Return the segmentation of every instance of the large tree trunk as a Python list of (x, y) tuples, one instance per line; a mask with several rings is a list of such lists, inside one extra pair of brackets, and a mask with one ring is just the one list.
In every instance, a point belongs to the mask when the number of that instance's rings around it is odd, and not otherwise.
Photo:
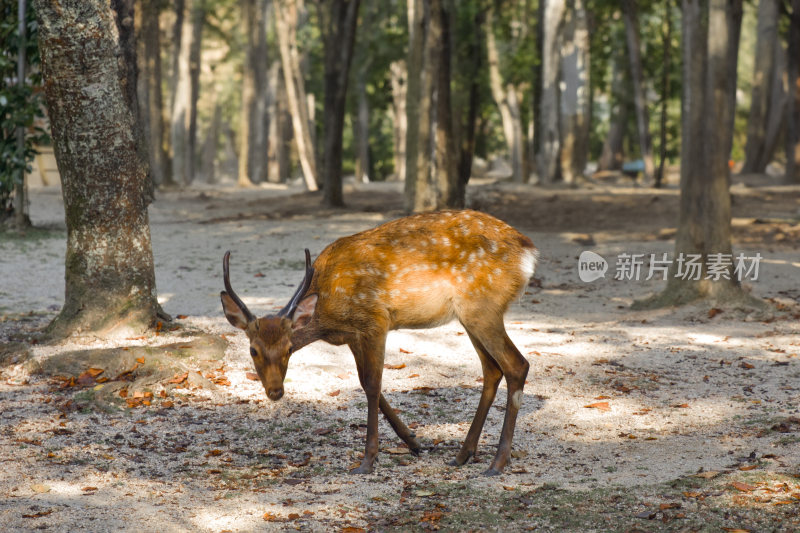
[(745, 161), (741, 172), (764, 172), (769, 158), (766, 153), (765, 137), (767, 126), (767, 119), (771, 104), (770, 100), (774, 77), (773, 72), (775, 68), (784, 68), (775, 63), (775, 47), (780, 45), (778, 26), (779, 8), (779, 0), (760, 0), (758, 4), (758, 17), (757, 38), (754, 59), (754, 68), (751, 95), (751, 100), (747, 128), (747, 137), (745, 149)]
[(589, 37), (587, 16), (583, 0), (568, 0), (561, 57), (561, 66), (563, 86), (560, 97), (561, 125), (561, 175), (565, 183), (574, 185), (583, 174), (588, 158), (590, 104)]
[(487, 21), (486, 42), (488, 58), (490, 89), (494, 100), (500, 112), (502, 125), (511, 165), (513, 182), (523, 182), (525, 178), (523, 167), (523, 161), (524, 141), (522, 137), (522, 130), (519, 106), (514, 86), (510, 84), (504, 87), (500, 66), (500, 56), (494, 32), (494, 10), (491, 3), (487, 11)]
[(154, 185), (162, 185), (166, 182), (168, 159), (163, 143), (164, 131), (163, 113), (164, 107), (162, 88), (162, 74), (159, 17), (162, 0), (142, 0), (140, 8), (135, 12), (138, 32), (137, 47), (139, 75), (138, 80), (139, 117), (146, 137), (151, 174)]
[(785, 182), (791, 184), (800, 184), (800, 0), (792, 0), (792, 10), (790, 22), (787, 57), (788, 96), (787, 109), (787, 132), (785, 144), (787, 163), (786, 169)]
[(630, 65), (637, 127), (641, 157), (644, 163), (644, 181), (648, 183), (654, 178), (654, 166), (650, 133), (649, 128), (649, 115), (647, 105), (643, 68), (641, 56), (640, 29), (636, 4), (635, 0), (622, 0), (622, 10), (625, 21), (627, 46)]
[(431, 0), (431, 39), (439, 43), (431, 47), (431, 53), (438, 53), (438, 58), (432, 59), (431, 64), (436, 63), (435, 99), (436, 103), (435, 118), (435, 135), (436, 173), (435, 180), (437, 191), (436, 209), (449, 208), (463, 208), (465, 200), (465, 189), (459, 186), (458, 165), (455, 146), (452, 105), (451, 83), (452, 37), (450, 22), (450, 10), (446, 0)]
[(298, 149), (298, 156), (307, 188), (312, 191), (318, 190), (316, 156), (310, 124), (307, 100), (297, 47), (296, 37), (298, 17), (296, 0), (289, 2), (274, 2), (278, 40), (286, 89), (288, 106), (291, 116), (295, 139)]
[(541, 93), (539, 113), (539, 121), (540, 127), (538, 132), (539, 144), (538, 148), (537, 167), (541, 183), (548, 184), (555, 182), (559, 177), (559, 156), (561, 148), (560, 140), (559, 107), (559, 79), (561, 60), (560, 53), (563, 22), (566, 6), (566, 0), (541, 0), (543, 7), (542, 56)]
[(325, 35), (324, 37), (325, 47), (324, 146), (322, 175), (324, 187), (324, 204), (330, 206), (343, 206), (342, 181), (342, 161), (344, 118), (348, 80), (353, 51), (360, 0), (331, 0), (319, 8), (324, 20)]
[[(681, 184), (680, 212), (675, 251), (676, 260), (672, 263), (666, 290), (643, 305), (676, 305), (707, 297), (717, 302), (743, 300), (745, 296), (734, 274), (732, 256), (725, 270), (728, 279), (706, 279), (712, 254), (732, 254), (731, 232), (730, 168), (728, 164), (732, 142), (735, 99), (736, 62), (742, 13), (742, 0), (683, 0), (683, 66)], [(698, 254), (703, 262), (699, 277), (679, 275), (680, 257), (686, 258), (690, 254)]]
[(34, 0), (40, 28), (39, 39), (45, 90), (55, 152), (61, 178), (68, 234), (65, 275), (65, 305), (50, 327), (52, 334), (61, 335), (77, 331), (102, 333), (140, 331), (154, 324), (158, 310), (147, 210), (149, 199), (148, 162), (137, 148), (137, 115), (128, 93), (135, 95), (135, 66), (128, 63), (135, 54), (133, 39), (126, 43), (118, 30), (114, 14), (108, 2), (97, 0)]
[(461, 46), (466, 49), (466, 56), (462, 58), (462, 62), (466, 63), (462, 68), (467, 74), (469, 81), (468, 103), (465, 121), (462, 125), (459, 137), (458, 172), (457, 197), (466, 200), (466, 187), (471, 176), (472, 164), (476, 146), (476, 134), (478, 117), (481, 103), (481, 81), (483, 40), (484, 40), (486, 16), (484, 10), (478, 10), (475, 14), (473, 21), (473, 30), (467, 38), (467, 44)]

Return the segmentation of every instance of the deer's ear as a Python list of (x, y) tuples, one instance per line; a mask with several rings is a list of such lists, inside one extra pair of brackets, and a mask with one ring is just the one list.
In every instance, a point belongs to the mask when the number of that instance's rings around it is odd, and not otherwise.
[(222, 304), (225, 315), (230, 324), (239, 329), (246, 329), (248, 323), (247, 314), (230, 296), (226, 291), (222, 291), (220, 294)]
[(307, 296), (299, 302), (292, 316), (292, 329), (298, 329), (304, 327), (310, 322), (314, 314), (318, 298), (316, 294)]

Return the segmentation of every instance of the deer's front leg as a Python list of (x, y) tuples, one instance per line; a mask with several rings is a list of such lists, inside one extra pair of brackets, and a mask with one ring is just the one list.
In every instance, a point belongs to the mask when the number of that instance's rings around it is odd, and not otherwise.
[(379, 402), (381, 395), (381, 385), (384, 356), (385, 334), (377, 338), (361, 338), (351, 346), (356, 362), (360, 381), (367, 398), (368, 409), (367, 418), (367, 433), (364, 457), (359, 467), (353, 469), (350, 473), (359, 474), (364, 474), (372, 472), (375, 459), (379, 450), (378, 433), (378, 422), (380, 407)]

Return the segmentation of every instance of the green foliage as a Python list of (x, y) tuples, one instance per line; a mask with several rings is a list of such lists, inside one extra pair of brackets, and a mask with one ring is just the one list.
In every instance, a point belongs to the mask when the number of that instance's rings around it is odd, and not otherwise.
[[(22, 86), (17, 81), (17, 60), (20, 43), (18, 32), (18, 2), (11, 0), (0, 0), (0, 79), (3, 83), (0, 87), (0, 218), (12, 210), (12, 198), (15, 185), (20, 182), (23, 172), (30, 169), (29, 165), (36, 154), (34, 144), (46, 141), (47, 137), (42, 129), (34, 126), (34, 120), (43, 116), (40, 93), (35, 89), (41, 85), (41, 77), (34, 67)], [(30, 9), (27, 13), (27, 37), (25, 45), (29, 68), (39, 65), (37, 42), (37, 23), (33, 13)], [(21, 157), (17, 150), (17, 127), (25, 128), (25, 148)]]

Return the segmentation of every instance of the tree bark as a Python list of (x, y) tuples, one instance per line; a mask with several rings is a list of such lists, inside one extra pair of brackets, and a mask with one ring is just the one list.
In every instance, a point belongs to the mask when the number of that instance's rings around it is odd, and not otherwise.
[(732, 254), (731, 231), (730, 169), (728, 164), (732, 142), (735, 99), (736, 62), (742, 13), (742, 0), (683, 0), (683, 65), (681, 183), (680, 211), (675, 251), (676, 258), (683, 254), (699, 254), (704, 262), (699, 280), (677, 276), (678, 261), (673, 261), (665, 291), (641, 306), (678, 305), (706, 297), (716, 302), (743, 301), (746, 297), (734, 275), (732, 264), (727, 269), (728, 279), (706, 279), (708, 261), (711, 254)]
[(800, 184), (800, 0), (792, 0), (792, 11), (790, 17), (790, 23), (787, 55), (788, 75), (787, 124), (785, 145), (787, 164), (786, 169), (785, 182), (789, 184)]
[(561, 148), (560, 138), (559, 109), (559, 92), (560, 56), (561, 36), (566, 5), (566, 0), (540, 0), (543, 6), (542, 57), (541, 94), (539, 118), (540, 126), (538, 134), (539, 139), (537, 167), (541, 184), (550, 184), (554, 182), (560, 177), (559, 164), (559, 156)]
[(101, 333), (141, 331), (155, 323), (158, 309), (147, 209), (149, 198), (148, 161), (137, 148), (137, 116), (129, 95), (135, 95), (135, 67), (126, 62), (135, 51), (132, 40), (129, 49), (118, 29), (110, 3), (99, 0), (34, 0), (39, 23), (39, 38), (43, 77), (55, 152), (62, 183), (67, 231), (64, 307), (48, 328), (53, 335), (65, 335), (75, 331)]
[(486, 42), (488, 58), (490, 89), (494, 100), (500, 112), (502, 125), (511, 164), (513, 181), (520, 183), (525, 179), (523, 168), (523, 139), (519, 106), (515, 90), (512, 84), (504, 88), (500, 67), (500, 56), (494, 32), (494, 9), (490, 2), (487, 12), (487, 21)]
[(624, 161), (624, 147), (623, 143), (627, 129), (630, 104), (628, 84), (629, 78), (623, 65), (626, 59), (624, 51), (618, 51), (614, 60), (612, 70), (611, 98), (612, 100), (609, 130), (604, 143), (598, 163), (598, 171), (609, 171), (620, 170)]
[(306, 93), (303, 78), (301, 73), (299, 55), (297, 49), (296, 34), (298, 21), (296, 0), (289, 2), (274, 2), (277, 32), (288, 105), (291, 116), (295, 139), (298, 149), (298, 156), (307, 188), (312, 191), (318, 190), (317, 180), (316, 155), (311, 133)]
[(458, 161), (456, 155), (453, 120), (451, 86), (452, 34), (450, 24), (450, 10), (446, 0), (431, 0), (431, 39), (439, 44), (431, 47), (431, 53), (437, 53), (438, 57), (430, 62), (435, 65), (436, 80), (435, 85), (436, 116), (435, 121), (435, 135), (436, 173), (435, 180), (437, 191), (436, 208), (463, 208), (465, 200), (464, 195), (465, 190), (458, 184)]
[(754, 68), (751, 95), (751, 102), (747, 126), (747, 137), (745, 149), (745, 161), (741, 171), (748, 173), (764, 173), (769, 157), (765, 154), (766, 150), (765, 137), (772, 93), (773, 69), (784, 67), (775, 63), (775, 47), (780, 46), (778, 28), (779, 6), (779, 0), (760, 0), (758, 4), (758, 18), (756, 47), (754, 54)]
[(649, 128), (649, 115), (647, 106), (644, 77), (641, 55), (640, 34), (640, 29), (636, 4), (635, 0), (622, 0), (622, 10), (625, 21), (627, 46), (630, 65), (637, 127), (641, 157), (644, 163), (644, 180), (647, 184), (652, 181), (654, 174), (654, 166), (652, 150), (652, 145)]
[(324, 38), (325, 46), (324, 146), (322, 175), (324, 186), (324, 205), (338, 207), (344, 205), (342, 189), (342, 160), (344, 120), (347, 88), (355, 38), (360, 0), (330, 0), (320, 7), (320, 12), (326, 21)]
[(138, 23), (137, 52), (139, 75), (137, 83), (138, 87), (139, 111), (140, 121), (145, 132), (152, 180), (156, 187), (166, 182), (168, 158), (163, 145), (164, 129), (163, 115), (164, 109), (162, 89), (161, 52), (159, 19), (161, 4), (161, 0), (142, 0), (141, 6), (136, 12), (136, 19)]
[(655, 175), (655, 187), (659, 188), (662, 186), (667, 155), (667, 119), (668, 121), (667, 109), (670, 92), (670, 86), (672, 23), (672, 0), (665, 0), (664, 28), (662, 40), (663, 42), (663, 55), (661, 88), (662, 92), (661, 96), (659, 148), (659, 165)]
[(590, 83), (589, 60), (589, 37), (587, 17), (583, 0), (568, 0), (566, 13), (563, 43), (561, 53), (561, 66), (563, 86), (560, 97), (561, 125), (561, 176), (565, 183), (573, 185), (583, 174), (587, 163), (589, 136), (589, 105)]
[(180, 44), (176, 50), (177, 56), (177, 69), (175, 73), (175, 86), (171, 116), (172, 177), (175, 182), (182, 185), (186, 185), (192, 181), (194, 157), (194, 145), (191, 134), (197, 126), (193, 126), (193, 115), (196, 120), (196, 93), (193, 89), (193, 55), (198, 46), (195, 42), (197, 36), (196, 27), (198, 23), (197, 18), (201, 14), (200, 0), (183, 0), (184, 5), (181, 17)]
[(390, 66), (390, 82), (392, 90), (392, 101), (390, 110), (393, 126), (393, 146), (394, 174), (397, 180), (402, 180), (406, 178), (407, 139), (408, 133), (408, 116), (406, 108), (408, 75), (405, 61), (395, 61)]
[(266, 33), (267, 22), (266, 18), (270, 3), (266, 0), (242, 0), (241, 5), (243, 24), (246, 29), (245, 61), (243, 67), (242, 101), (240, 131), (240, 150), (238, 180), (238, 186), (250, 186), (254, 182), (262, 182), (267, 180), (267, 157), (268, 145), (267, 130), (268, 126), (267, 105), (268, 92), (267, 79), (268, 51)]
[(436, 191), (431, 179), (432, 125), (431, 109), (432, 110), (433, 71), (425, 52), (429, 42), (428, 35), (431, 15), (428, 2), (424, 0), (408, 0), (411, 13), (410, 24), (408, 69), (406, 103), (407, 127), (406, 150), (406, 176), (405, 180), (406, 210), (414, 212), (418, 212), (436, 209)]
[(290, 172), (289, 159), (289, 148), (291, 132), (290, 120), (286, 119), (286, 89), (282, 79), (280, 60), (276, 60), (270, 69), (268, 87), (269, 102), (268, 111), (269, 120), (268, 151), (268, 182), (279, 183), (286, 180)]

